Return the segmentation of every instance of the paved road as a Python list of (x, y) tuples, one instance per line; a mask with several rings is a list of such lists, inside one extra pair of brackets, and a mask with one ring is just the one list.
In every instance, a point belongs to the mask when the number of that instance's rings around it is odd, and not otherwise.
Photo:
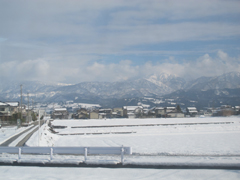
[(24, 146), (25, 144), (28, 140), (33, 134), (34, 133), (38, 130), (38, 128), (35, 128), (36, 127), (35, 125), (34, 128), (36, 129), (33, 130), (30, 132), (20, 141), (19, 142), (16, 146), (19, 147), (20, 146)]
[[(18, 146), (24, 145), (24, 144), (31, 136), (36, 130), (34, 132), (32, 131), (37, 125), (38, 127), (38, 122), (34, 122), (33, 126), (34, 124), (34, 126), (26, 130), (25, 130), (22, 132), (14, 136), (8, 140), (1, 144), (0, 145), (1, 146), (8, 146), (15, 140), (20, 136), (25, 133), (28, 132), (30, 132), (23, 138), (24, 139), (20, 141), (17, 145)], [(44, 121), (43, 120), (40, 122), (41, 124), (42, 125)]]

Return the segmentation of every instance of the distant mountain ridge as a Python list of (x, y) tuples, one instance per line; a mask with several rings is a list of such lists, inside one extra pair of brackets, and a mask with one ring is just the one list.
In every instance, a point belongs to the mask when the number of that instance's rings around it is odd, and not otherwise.
[(192, 89), (201, 90), (220, 89), (228, 88), (231, 89), (240, 88), (240, 72), (231, 72), (219, 76), (213, 77), (201, 77), (189, 82), (186, 84), (184, 89), (188, 89), (186, 90)]
[[(235, 89), (240, 88), (240, 72), (231, 72), (219, 76), (213, 77), (201, 77), (194, 80), (188, 82), (184, 79), (175, 75), (171, 74), (161, 74), (157, 75), (155, 74), (145, 78), (115, 82), (84, 82), (72, 85), (65, 85), (55, 83), (53, 84), (38, 82), (29, 81), (23, 82), (23, 93), (26, 100), (26, 94), (29, 93), (31, 98), (38, 102), (57, 102), (73, 100), (74, 101), (94, 101), (98, 99), (112, 99), (131, 98), (148, 96), (151, 97), (161, 96), (172, 93), (179, 90), (182, 90), (186, 92), (191, 90), (200, 91), (214, 90), (229, 89)], [(0, 101), (20, 101), (20, 83), (9, 83), (7, 84), (0, 84)]]
[(165, 91), (164, 94), (175, 91), (177, 89), (183, 89), (186, 83), (185, 79), (182, 78), (172, 74), (161, 73), (163, 74), (157, 75), (155, 74), (146, 79), (151, 82), (155, 84), (164, 89), (165, 89), (166, 93)]

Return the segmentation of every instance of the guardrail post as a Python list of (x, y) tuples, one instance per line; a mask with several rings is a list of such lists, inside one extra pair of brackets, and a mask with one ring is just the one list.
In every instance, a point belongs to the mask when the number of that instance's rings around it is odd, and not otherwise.
[(19, 161), (21, 158), (21, 148), (19, 148), (18, 159)]
[(85, 155), (84, 160), (86, 163), (87, 157), (87, 148), (85, 148)]
[(121, 152), (121, 162), (123, 165), (124, 161), (124, 147), (122, 145)]
[(50, 148), (51, 152), (50, 153), (50, 160), (54, 159), (53, 158), (53, 148)]

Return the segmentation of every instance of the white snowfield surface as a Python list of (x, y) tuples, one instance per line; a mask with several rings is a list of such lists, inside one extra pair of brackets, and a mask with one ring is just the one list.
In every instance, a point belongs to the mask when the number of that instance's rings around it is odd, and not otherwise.
[[(132, 147), (133, 154), (125, 157), (124, 163), (137, 164), (148, 164), (181, 163), (179, 164), (190, 163), (196, 164), (201, 163), (215, 163), (240, 164), (240, 142), (238, 138), (240, 134), (240, 116), (235, 117), (215, 118), (193, 118), (171, 119), (118, 119), (96, 120), (54, 120), (51, 125), (58, 126), (67, 126), (63, 129), (53, 129), (59, 133), (55, 134), (49, 131), (49, 126), (46, 124), (41, 127), (40, 134), (40, 146), (81, 146), (85, 147), (92, 146), (103, 146), (107, 147), (116, 146), (125, 146)], [(116, 160), (120, 161), (120, 157), (105, 157), (102, 159), (99, 157), (92, 157), (88, 160), (95, 161), (101, 160), (102, 164), (104, 159), (109, 162)], [(27, 146), (38, 146), (38, 131), (26, 143)], [(78, 160), (83, 162), (83, 157), (79, 157)], [(68, 157), (60, 156), (64, 159)]]
[[(128, 146), (132, 147), (133, 155), (124, 155), (124, 164), (143, 164), (148, 165), (167, 164), (181, 164), (194, 165), (203, 164), (212, 165), (216, 164), (225, 165), (235, 165), (240, 166), (240, 143), (239, 139), (240, 131), (240, 117), (212, 118), (204, 118), (160, 119), (118, 119), (96, 120), (54, 120), (51, 125), (58, 126), (67, 126), (63, 129), (53, 129), (59, 133), (53, 134), (46, 123), (40, 128), (40, 146), (105, 146), (109, 147), (114, 146)], [(240, 170), (207, 170), (161, 169), (120, 169), (98, 168), (70, 168), (30, 167), (9, 167), (0, 166), (0, 172), (2, 179), (99, 179), (169, 179), (220, 179), (240, 179)], [(20, 162), (44, 162), (73, 163), (79, 163), (84, 161), (84, 156), (62, 155), (55, 155), (51, 161), (49, 155), (22, 155)], [(103, 156), (97, 155), (95, 156), (88, 156), (86, 163), (93, 164), (115, 164), (120, 162), (120, 155), (105, 155)], [(13, 154), (1, 154), (0, 159), (3, 162), (10, 162), (18, 160), (18, 156)], [(35, 132), (26, 145), (29, 146), (38, 146), (38, 132)]]
[[(166, 119), (162, 118), (156, 119), (118, 119), (96, 120), (54, 120), (51, 125), (58, 126), (67, 126), (67, 128), (61, 129), (53, 129), (59, 133), (57, 134), (51, 134), (47, 125), (43, 126), (42, 125), (40, 145), (43, 146), (121, 146), (123, 145), (132, 147), (133, 154), (148, 155), (240, 155), (240, 142), (238, 138), (240, 134), (240, 116), (236, 117), (214, 118), (192, 118)], [(38, 133), (35, 133), (26, 144), (29, 146), (38, 146)], [(114, 125), (124, 125), (121, 127), (114, 127)], [(98, 127), (90, 127), (92, 126), (100, 126)]]
[(40, 180), (44, 179), (45, 180), (75, 180), (79, 179), (90, 180), (125, 180), (156, 180), (160, 179), (173, 180), (204, 180), (208, 179), (221, 180), (240, 180), (240, 175), (239, 171), (231, 170), (233, 171), (221, 170), (171, 170), (163, 169), (165, 170), (157, 169), (128, 169), (90, 168), (59, 168), (37, 167), (21, 167), (1, 166), (0, 169), (1, 179), (9, 179), (24, 180), (29, 179)]

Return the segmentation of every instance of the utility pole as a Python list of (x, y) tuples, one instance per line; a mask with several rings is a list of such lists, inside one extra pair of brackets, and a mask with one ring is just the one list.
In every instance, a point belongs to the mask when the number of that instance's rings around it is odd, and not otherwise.
[(53, 119), (55, 119), (55, 111), (54, 113), (55, 109), (54, 111), (55, 107), (53, 102), (53, 114), (52, 112), (53, 116)]
[[(32, 100), (32, 113), (34, 114), (35, 113), (34, 110), (34, 106), (33, 97)], [(34, 115), (34, 117), (35, 117), (35, 116)], [(33, 119), (32, 118), (32, 120), (33, 120)]]
[(31, 109), (34, 110), (33, 105), (33, 98), (31, 99), (32, 101)]
[(28, 119), (27, 117), (28, 121), (27, 123), (29, 123), (30, 119), (29, 116), (30, 118), (29, 111), (29, 93), (27, 93), (28, 101), (28, 114), (27, 112), (28, 116)]
[(22, 83), (20, 86), (21, 91), (20, 89), (21, 97), (21, 121), (22, 119)]
[(38, 134), (38, 146), (40, 146), (40, 108), (38, 111), (38, 119), (39, 123)]

